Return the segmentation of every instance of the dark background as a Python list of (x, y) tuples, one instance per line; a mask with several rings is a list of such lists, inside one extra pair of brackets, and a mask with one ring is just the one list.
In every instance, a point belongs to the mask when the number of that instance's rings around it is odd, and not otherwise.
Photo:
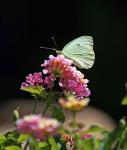
[(126, 114), (127, 108), (120, 105), (121, 100), (125, 94), (125, 90), (124, 85), (127, 80), (127, 6), (125, 1), (121, 0), (95, 0), (51, 1), (47, 0), (43, 1), (11, 1), (10, 0), (1, 2), (0, 35), (0, 101), (3, 103), (14, 98), (28, 98), (29, 96), (21, 91), (19, 90), (21, 82), (25, 80), (25, 76), (30, 73), (41, 71), (40, 64), (47, 58), (51, 51), (39, 49), (40, 46), (52, 47), (53, 45), (51, 38), (53, 35), (55, 38), (59, 49), (62, 49), (65, 44), (77, 37), (84, 35), (91, 35), (94, 39), (94, 48), (96, 56), (96, 59), (94, 67), (88, 70), (82, 70), (82, 71), (90, 81), (89, 86), (92, 91), (91, 100), (90, 104), (103, 110), (110, 114), (116, 121)]

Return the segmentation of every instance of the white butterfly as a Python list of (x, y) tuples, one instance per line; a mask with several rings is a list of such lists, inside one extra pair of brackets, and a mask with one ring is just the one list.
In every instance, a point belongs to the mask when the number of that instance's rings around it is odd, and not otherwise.
[(94, 63), (95, 57), (95, 55), (93, 49), (93, 38), (90, 36), (82, 36), (80, 37), (75, 39), (70, 42), (66, 45), (65, 46), (62, 50), (63, 51), (60, 51), (56, 50), (57, 54), (62, 54), (66, 57), (72, 60), (73, 60), (73, 64), (80, 68), (84, 69), (88, 69), (92, 67)]

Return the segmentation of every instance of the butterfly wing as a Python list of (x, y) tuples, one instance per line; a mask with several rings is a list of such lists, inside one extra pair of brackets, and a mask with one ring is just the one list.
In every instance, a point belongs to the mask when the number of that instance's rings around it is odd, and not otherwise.
[(78, 66), (80, 68), (88, 69), (92, 67), (94, 63), (95, 57), (95, 55), (93, 49), (93, 38), (90, 36), (82, 36), (80, 37), (75, 39), (71, 41), (71, 42), (66, 45), (65, 46), (62, 51), (63, 55), (64, 55), (68, 58), (73, 60), (74, 65)]

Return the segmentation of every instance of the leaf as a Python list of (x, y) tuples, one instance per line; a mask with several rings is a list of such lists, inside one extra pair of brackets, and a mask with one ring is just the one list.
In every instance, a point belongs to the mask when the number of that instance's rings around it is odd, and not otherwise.
[(51, 146), (51, 150), (59, 150), (59, 149), (54, 138), (55, 137), (49, 137), (48, 140)]
[(127, 94), (123, 99), (121, 103), (123, 105), (127, 105)]
[(4, 135), (0, 135), (0, 145), (4, 143), (6, 140), (5, 136)]
[(87, 139), (83, 141), (84, 148), (87, 150), (93, 150), (94, 148), (94, 146), (93, 139)]
[(11, 131), (10, 131), (5, 134), (5, 136), (6, 138), (11, 137), (15, 138), (16, 139), (19, 137), (19, 133), (15, 130)]
[(5, 147), (5, 150), (22, 150), (20, 147), (16, 146), (12, 146), (14, 145)]
[(19, 143), (26, 141), (30, 136), (31, 135), (25, 134), (21, 134), (17, 140)]
[(31, 93), (33, 95), (38, 95), (42, 94), (45, 90), (46, 89), (41, 86), (29, 86), (27, 87), (21, 88), (21, 90)]
[(100, 145), (101, 141), (102, 140), (100, 140), (95, 137), (94, 139), (93, 137), (94, 145), (95, 149), (98, 149)]
[(45, 148), (49, 145), (45, 142), (39, 142), (38, 144), (38, 148), (41, 148), (39, 149), (44, 148)]
[(125, 139), (125, 132), (127, 125), (125, 120), (123, 119), (122, 118), (119, 122), (119, 124), (117, 128), (111, 132), (109, 132), (105, 138), (103, 140), (100, 145), (99, 150), (105, 150), (114, 149), (118, 149), (120, 150), (120, 148), (122, 144)]
[(6, 145), (19, 145), (19, 142), (18, 144), (17, 140), (19, 136), (19, 133), (16, 132), (16, 130), (12, 131), (11, 131), (5, 134), (5, 136), (7, 140), (6, 141)]
[(94, 142), (92, 138), (90, 139), (85, 139), (83, 140), (79, 139), (77, 143), (77, 149), (75, 150), (94, 150)]
[(52, 110), (52, 117), (57, 119), (59, 121), (63, 123), (65, 120), (65, 116), (63, 112), (60, 108), (56, 107), (53, 107)]
[(95, 133), (105, 131), (106, 129), (97, 125), (92, 125), (90, 128), (82, 132), (84, 133), (82, 134), (86, 133), (84, 134), (89, 133)]

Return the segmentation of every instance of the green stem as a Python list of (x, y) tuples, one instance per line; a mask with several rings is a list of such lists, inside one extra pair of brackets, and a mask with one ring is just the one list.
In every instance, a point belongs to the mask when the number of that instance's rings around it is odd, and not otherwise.
[[(34, 114), (36, 110), (38, 99), (36, 95), (35, 98), (33, 108), (32, 113)], [(24, 150), (27, 150), (27, 148), (29, 144), (29, 138), (26, 142), (25, 147), (24, 145)]]
[(72, 114), (72, 119), (71, 126), (74, 130), (77, 126), (76, 119), (76, 113), (78, 112), (73, 111)]
[(53, 136), (49, 136), (51, 137), (48, 137), (48, 140), (51, 146), (51, 150), (59, 150), (59, 149), (55, 140)]
[(25, 147), (24, 145), (24, 150), (28, 150), (27, 149), (29, 142), (29, 138), (26, 142)]
[(36, 95), (33, 107), (32, 113), (35, 113), (38, 100), (37, 96)]
[(45, 107), (42, 113), (42, 115), (45, 115), (50, 105), (49, 102), (47, 102)]
[(75, 125), (76, 121), (76, 112), (74, 112), (76, 111), (72, 112), (72, 118), (73, 120), (72, 121)]

